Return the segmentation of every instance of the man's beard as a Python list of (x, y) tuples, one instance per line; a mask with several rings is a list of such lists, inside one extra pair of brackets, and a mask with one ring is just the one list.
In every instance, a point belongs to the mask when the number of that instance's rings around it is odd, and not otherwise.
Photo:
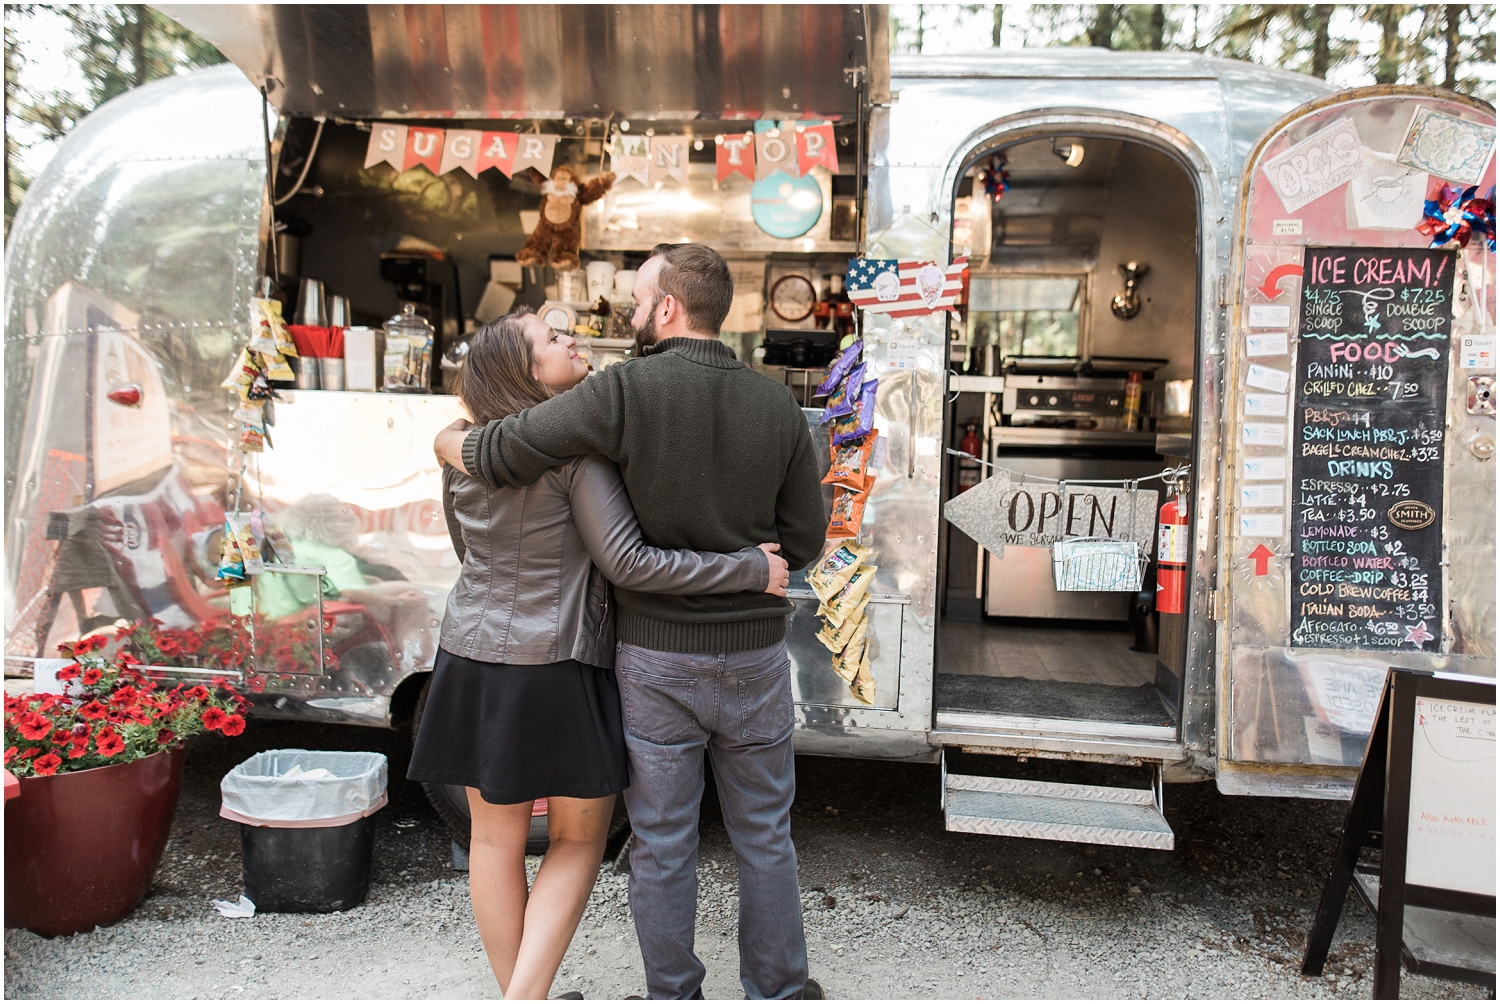
[(655, 324), (655, 314), (660, 298), (653, 300), (648, 318), (644, 326), (636, 329), (632, 324), (635, 340), (633, 353), (636, 358), (643, 356), (646, 348), (655, 344), (660, 339)]

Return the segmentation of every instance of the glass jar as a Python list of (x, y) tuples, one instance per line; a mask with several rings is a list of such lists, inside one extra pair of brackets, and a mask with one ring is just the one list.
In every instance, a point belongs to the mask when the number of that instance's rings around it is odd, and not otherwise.
[(386, 332), (383, 372), (383, 390), (401, 392), (426, 391), (430, 384), (431, 358), (435, 333), (431, 323), (416, 313), (415, 304), (405, 303), (400, 314), (389, 319), (384, 327)]

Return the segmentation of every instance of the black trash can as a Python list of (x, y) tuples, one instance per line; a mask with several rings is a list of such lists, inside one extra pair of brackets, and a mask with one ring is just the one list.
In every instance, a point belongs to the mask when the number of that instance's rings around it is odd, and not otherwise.
[(383, 754), (333, 751), (275, 750), (260, 753), (234, 768), (221, 782), (222, 816), (240, 823), (245, 894), (260, 912), (329, 912), (347, 910), (359, 905), (368, 894), (373, 851), (374, 825), (371, 815), (386, 804), (387, 762)]
[(369, 890), (373, 848), (374, 818), (364, 817), (341, 826), (292, 828), (240, 824), (245, 894), (261, 912), (331, 912), (347, 910), (362, 903)]

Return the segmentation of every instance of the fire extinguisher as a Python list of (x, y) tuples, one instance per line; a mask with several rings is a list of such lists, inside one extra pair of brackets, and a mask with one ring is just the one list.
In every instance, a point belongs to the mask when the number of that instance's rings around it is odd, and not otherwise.
[(970, 457), (978, 457), (982, 450), (982, 443), (976, 431), (976, 423), (970, 422), (960, 444), (960, 451), (971, 456), (960, 457), (959, 463), (958, 492), (962, 493), (980, 482), (980, 462)]
[(1186, 495), (1176, 494), (1160, 507), (1159, 519), (1156, 609), (1159, 613), (1183, 614), (1186, 586), (1186, 571), (1189, 546), (1189, 515)]

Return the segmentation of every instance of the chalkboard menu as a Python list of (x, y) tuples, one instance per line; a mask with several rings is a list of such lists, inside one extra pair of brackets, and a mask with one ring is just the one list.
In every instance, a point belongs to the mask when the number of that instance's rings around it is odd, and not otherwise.
[(1305, 250), (1293, 427), (1293, 607), (1291, 644), (1316, 648), (1438, 651), (1443, 628), (1442, 553), (1444, 439), (1455, 255), (1449, 251), (1341, 247)]

